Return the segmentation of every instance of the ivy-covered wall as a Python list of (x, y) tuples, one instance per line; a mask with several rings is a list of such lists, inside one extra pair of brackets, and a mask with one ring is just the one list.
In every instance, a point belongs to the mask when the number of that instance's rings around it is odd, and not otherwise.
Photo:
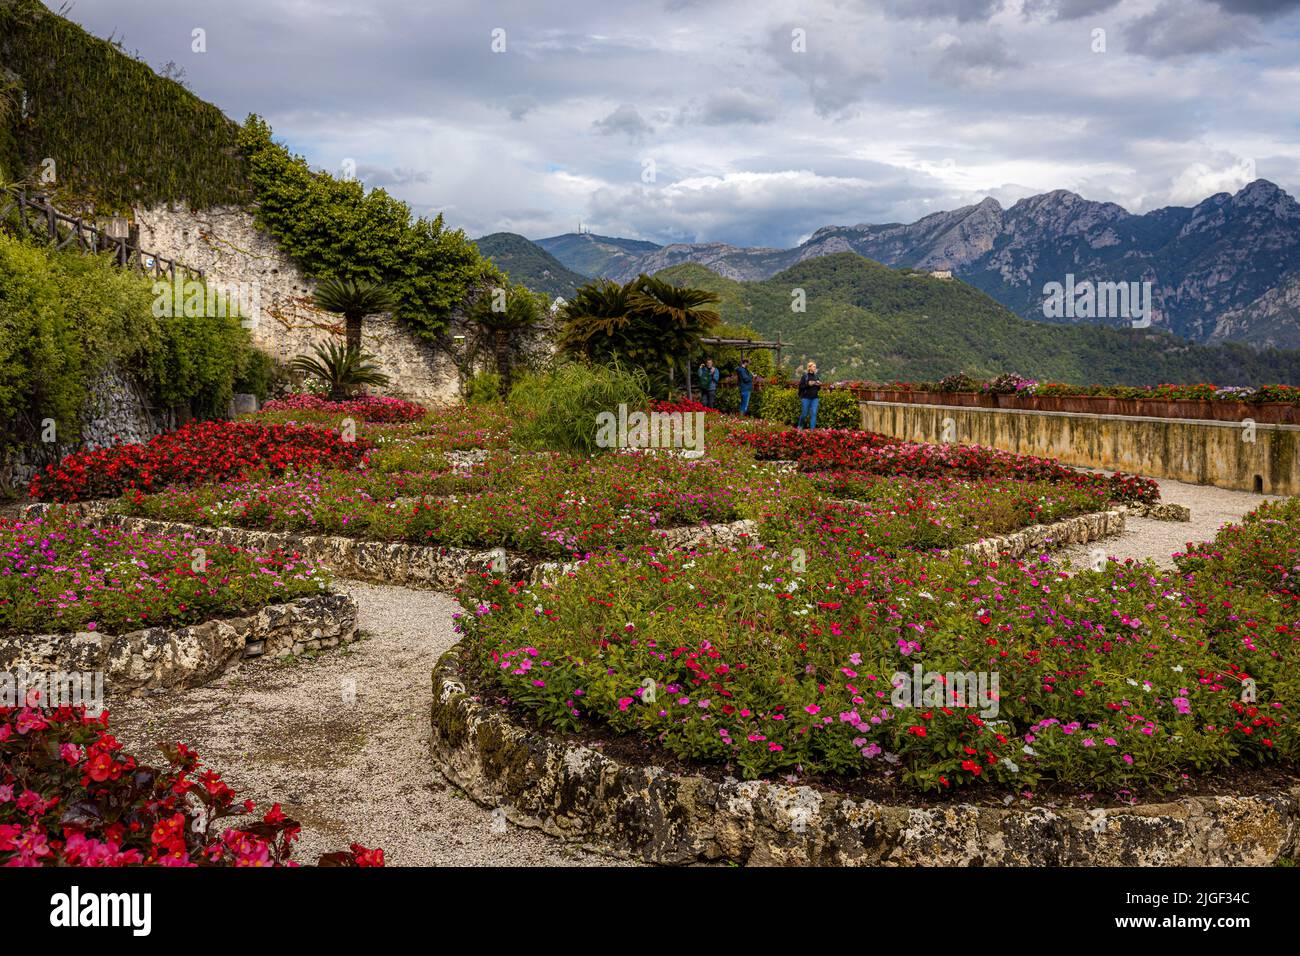
[(118, 45), (94, 37), (75, 24), (50, 12), (39, 0), (0, 0), (0, 78), (0, 89), (9, 86), (0, 122), (0, 154), (11, 178), (38, 182), (44, 159), (54, 160), (57, 199), (66, 208), (94, 201), (97, 212), (126, 211), (131, 205), (184, 201), (197, 208), (239, 202), (247, 199), (246, 178), (236, 142), (238, 126), (218, 109), (124, 52)]

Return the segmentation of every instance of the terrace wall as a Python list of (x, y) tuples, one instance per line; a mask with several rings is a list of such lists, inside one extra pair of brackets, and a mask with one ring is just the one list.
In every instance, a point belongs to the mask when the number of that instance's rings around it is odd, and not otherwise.
[[(255, 343), (282, 363), (309, 350), (315, 342), (342, 333), (341, 317), (315, 310), (310, 301), (315, 284), (289, 259), (270, 235), (258, 227), (252, 214), (240, 207), (224, 207), (195, 211), (159, 206), (134, 210), (142, 246), (201, 270), (212, 279), (257, 291), (260, 308), (251, 329)], [(458, 390), (458, 371), (450, 358), (402, 327), (387, 315), (368, 316), (363, 326), (363, 348), (377, 356), (382, 369), (393, 378), (388, 393), (420, 402), (436, 404), (455, 400)]]
[(860, 403), (863, 429), (906, 440), (932, 442), (948, 441), (989, 446), (1016, 453), (1055, 458), (1069, 465), (1115, 470), (1239, 490), (1284, 495), (1300, 494), (1300, 425), (1254, 424), (1253, 433), (1241, 422), (984, 408), (864, 401)]

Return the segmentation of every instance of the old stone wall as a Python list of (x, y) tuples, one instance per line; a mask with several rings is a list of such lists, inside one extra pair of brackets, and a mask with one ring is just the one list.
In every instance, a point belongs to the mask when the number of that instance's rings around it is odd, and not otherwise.
[(321, 650), (352, 642), (356, 636), (357, 606), (351, 597), (340, 593), (325, 593), (265, 607), (249, 616), (213, 620), (189, 626), (157, 626), (114, 636), (98, 632), (11, 635), (0, 637), (0, 667), (10, 672), (20, 668), (38, 671), (103, 672), (105, 691), (110, 695), (162, 689), (201, 686), (244, 657), (283, 657), (311, 650)]
[[(342, 319), (315, 309), (310, 300), (316, 284), (280, 248), (272, 236), (257, 226), (253, 214), (241, 207), (222, 207), (196, 211), (160, 206), (134, 210), (141, 246), (204, 271), (206, 277), (237, 290), (242, 301), (253, 303), (250, 328), (255, 342), (281, 363), (306, 352), (318, 341), (343, 335)], [(383, 371), (393, 379), (384, 392), (425, 404), (446, 404), (459, 397), (461, 371), (450, 355), (415, 335), (386, 314), (367, 316), (363, 325), (363, 348), (376, 356)], [(454, 335), (467, 333), (463, 315), (455, 313), (449, 333), (455, 350)], [(527, 343), (524, 353), (529, 359), (549, 351), (540, 340)]]
[(482, 805), (494, 808), (514, 823), (617, 856), (664, 864), (728, 861), (752, 866), (1264, 866), (1294, 855), (1300, 830), (1300, 786), (1283, 786), (1237, 796), (1207, 796), (1089, 811), (1017, 802), (1010, 807), (959, 803), (918, 806), (855, 799), (828, 789), (770, 781), (722, 779), (622, 761), (519, 722), (471, 679), (463, 643), (442, 656), (432, 674), (431, 741), (437, 775)]
[(70, 442), (67, 425), (56, 422), (55, 442), (38, 443), (19, 450), (11, 460), (0, 467), (0, 484), (23, 488), (41, 468), (73, 452), (126, 443), (143, 442), (176, 425), (169, 410), (152, 407), (139, 386), (111, 365), (88, 386), (88, 399), (82, 414), (81, 438)]
[(1300, 426), (1258, 423), (1250, 427), (1241, 422), (966, 407), (867, 401), (860, 403), (863, 429), (907, 440), (925, 442), (951, 440), (963, 444), (979, 444), (1021, 454), (1050, 457), (1070, 465), (1115, 470), (1239, 490), (1284, 495), (1300, 494)]

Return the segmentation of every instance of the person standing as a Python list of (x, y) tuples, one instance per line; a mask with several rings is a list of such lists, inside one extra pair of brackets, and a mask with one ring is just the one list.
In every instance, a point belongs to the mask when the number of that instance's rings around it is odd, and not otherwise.
[(740, 401), (739, 411), (742, 416), (747, 415), (754, 381), (753, 375), (749, 368), (749, 361), (747, 358), (742, 360), (737, 372)]
[(801, 401), (801, 410), (799, 418), (796, 424), (796, 429), (801, 429), (803, 420), (807, 417), (809, 430), (815, 429), (817, 412), (819, 404), (819, 392), (821, 385), (815, 361), (808, 361), (806, 370), (799, 380), (798, 395)]
[(710, 357), (700, 368), (699, 377), (703, 403), (707, 408), (717, 408), (717, 389), (720, 379), (720, 372), (715, 366), (713, 361)]

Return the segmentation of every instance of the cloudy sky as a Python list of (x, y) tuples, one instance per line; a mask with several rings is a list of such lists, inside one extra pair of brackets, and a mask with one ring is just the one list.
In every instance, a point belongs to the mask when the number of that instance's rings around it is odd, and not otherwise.
[[(992, 196), (1004, 203), (1060, 187), (1139, 212), (1171, 204), (1188, 205), (1261, 176), (1300, 196), (1300, 0), (658, 0), (518, 0), (74, 0), (67, 15), (98, 36), (115, 38), (156, 68), (172, 60), (193, 90), (237, 120), (257, 111), (288, 146), (318, 167), (340, 171), (350, 160), (365, 183), (386, 187), (422, 214), (440, 211), (472, 237), (503, 229), (538, 238), (574, 230), (579, 221), (597, 233), (650, 239), (790, 246), (822, 225), (904, 221)], [(194, 30), (202, 30), (207, 51), (195, 52)]]

